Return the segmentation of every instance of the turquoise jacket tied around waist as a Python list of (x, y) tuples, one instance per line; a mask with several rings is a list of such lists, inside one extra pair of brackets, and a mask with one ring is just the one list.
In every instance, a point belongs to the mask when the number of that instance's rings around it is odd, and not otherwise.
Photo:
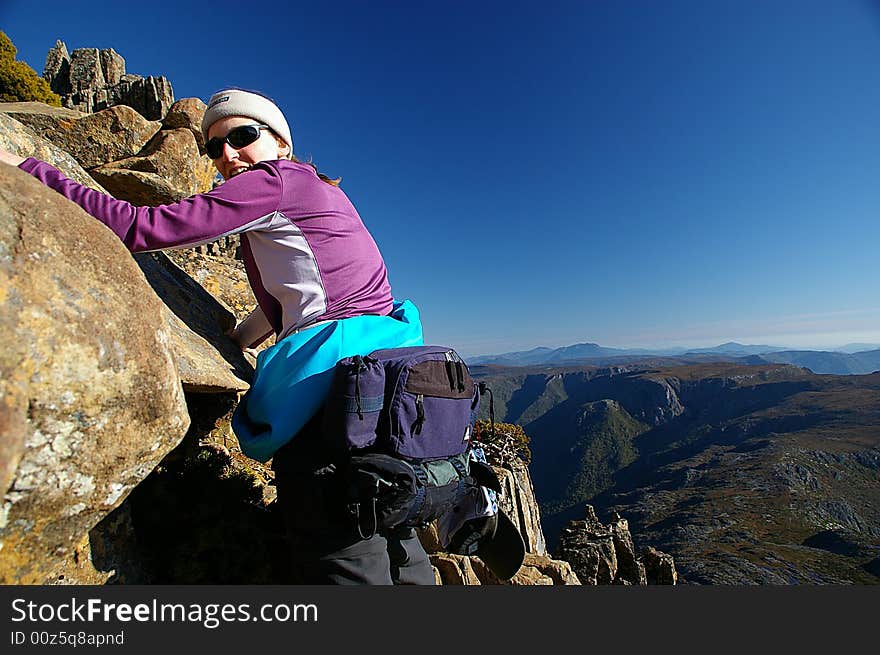
[(269, 460), (278, 449), (294, 437), (307, 422), (319, 411), (330, 389), (337, 360), (356, 355), (366, 355), (378, 349), (424, 345), (418, 309), (407, 300), (396, 304), (389, 316), (366, 315), (334, 321), (295, 333), (259, 353), (253, 383), (234, 412), (232, 426), (245, 455), (262, 462)]

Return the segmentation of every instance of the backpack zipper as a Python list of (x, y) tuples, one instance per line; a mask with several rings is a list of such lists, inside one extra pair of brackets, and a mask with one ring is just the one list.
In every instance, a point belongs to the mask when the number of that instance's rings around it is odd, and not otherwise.
[(457, 382), (457, 376), (455, 370), (455, 363), (451, 351), (447, 351), (443, 354), (445, 354), (447, 375), (449, 379), (450, 385), (450, 390), (455, 390)]
[(413, 426), (413, 432), (417, 435), (421, 433), (422, 426), (425, 420), (424, 405), (424, 394), (418, 394), (416, 398), (416, 402), (417, 418)]
[(447, 373), (450, 379), (450, 383), (451, 389), (460, 392), (465, 392), (464, 375), (464, 369), (465, 363), (455, 351), (450, 350), (445, 352), (445, 356), (447, 364)]

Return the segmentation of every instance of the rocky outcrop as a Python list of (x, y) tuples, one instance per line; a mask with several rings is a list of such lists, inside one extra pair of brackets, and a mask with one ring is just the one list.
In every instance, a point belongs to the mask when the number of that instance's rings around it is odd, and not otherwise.
[(199, 149), (199, 154), (205, 154), (205, 142), (201, 127), (202, 118), (207, 107), (199, 98), (184, 98), (174, 103), (162, 120), (163, 128), (168, 129), (185, 128), (193, 134)]
[(8, 339), (0, 360), (0, 417), (5, 498), (0, 521), (0, 583), (40, 583), (50, 579), (58, 562), (71, 556), (82, 538), (137, 485), (180, 440), (190, 424), (166, 325), (162, 319), (162, 305), (123, 246), (113, 234), (77, 207), (24, 173), (7, 166), (0, 168), (0, 288), (3, 298), (0, 322)]
[[(25, 156), (35, 156), (51, 163), (77, 181), (99, 188), (139, 206), (153, 206), (170, 203), (212, 189), (216, 172), (209, 158), (201, 155), (191, 127), (163, 128), (163, 122), (146, 120), (131, 108), (123, 105), (112, 107), (90, 115), (41, 103), (0, 103), (0, 112), (12, 135), (9, 150)], [(38, 139), (47, 141), (55, 146), (54, 152), (64, 152), (63, 157), (47, 158), (31, 145)], [(189, 118), (194, 121), (200, 101), (186, 104)], [(82, 175), (82, 168), (88, 169), (88, 175)], [(220, 249), (225, 249), (226, 238)]]
[(144, 77), (126, 73), (124, 59), (112, 49), (80, 48), (69, 54), (64, 43), (60, 39), (47, 55), (43, 76), (50, 85), (51, 89), (61, 97), (62, 105), (88, 113), (99, 111), (115, 105), (128, 105), (149, 120), (160, 120), (168, 111), (174, 101), (172, 85), (165, 77)]
[(159, 121), (148, 121), (130, 107), (116, 106), (91, 114), (62, 116), (56, 111), (36, 111), (43, 103), (26, 103), (32, 106), (29, 111), (21, 112), (7, 106), (2, 110), (16, 120), (26, 125), (45, 139), (72, 155), (84, 168), (88, 169), (131, 156), (139, 152), (162, 127)]
[(173, 203), (200, 192), (210, 190), (210, 175), (206, 181), (205, 171), (201, 170), (198, 148), (190, 131), (183, 128), (159, 131), (136, 155), (94, 168), (89, 173), (115, 196), (127, 198), (133, 204), (140, 206), (153, 206)]
[(101, 185), (85, 171), (72, 155), (51, 143), (37, 134), (32, 130), (3, 112), (5, 108), (15, 105), (27, 104), (42, 107), (49, 107), (41, 103), (0, 103), (0, 146), (14, 154), (25, 157), (34, 157), (51, 164), (63, 172), (71, 179), (79, 183), (99, 191), (105, 191)]
[(612, 584), (618, 576), (618, 565), (612, 532), (604, 526), (600, 524), (591, 506), (587, 506), (586, 520), (572, 522), (563, 530), (557, 555), (561, 559), (569, 562), (581, 582), (587, 585)]
[(677, 583), (678, 577), (672, 556), (657, 550), (652, 547), (648, 547), (642, 558), (646, 577), (649, 584), (673, 585)]
[(547, 549), (540, 518), (540, 512), (529, 473), (528, 466), (520, 460), (513, 460), (508, 463), (506, 468), (496, 467), (496, 472), (499, 476), (502, 486), (502, 493), (499, 499), (499, 506), (517, 526), (525, 544), (527, 552), (539, 555), (547, 555)]
[[(657, 578), (652, 579), (647, 577), (646, 564), (637, 558), (635, 546), (629, 528), (629, 522), (615, 513), (609, 526), (611, 533), (618, 568), (617, 577), (620, 581), (640, 585), (646, 584), (650, 581), (656, 584)], [(669, 563), (674, 567), (671, 556), (665, 556), (669, 558)], [(649, 551), (660, 553), (649, 546)], [(675, 584), (674, 580), (667, 584)]]
[(640, 559), (636, 557), (634, 544), (626, 520), (614, 515), (611, 525), (605, 526), (599, 521), (592, 506), (585, 505), (585, 519), (570, 522), (563, 531), (556, 557), (569, 563), (580, 582), (586, 585), (610, 585), (676, 584), (677, 578), (672, 557), (650, 547)]

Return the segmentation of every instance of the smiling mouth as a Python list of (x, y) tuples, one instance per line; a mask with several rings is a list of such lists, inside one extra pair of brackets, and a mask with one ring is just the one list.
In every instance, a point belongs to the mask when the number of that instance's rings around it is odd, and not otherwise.
[(233, 170), (230, 174), (230, 179), (236, 176), (241, 173), (248, 171), (251, 168), (247, 166), (245, 167), (240, 167)]

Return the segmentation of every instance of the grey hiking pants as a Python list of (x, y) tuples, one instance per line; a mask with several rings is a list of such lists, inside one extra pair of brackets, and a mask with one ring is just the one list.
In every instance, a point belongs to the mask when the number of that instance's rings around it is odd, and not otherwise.
[(321, 438), (319, 413), (298, 435), (275, 454), (273, 461), (279, 508), (284, 519), (292, 554), (293, 575), (299, 584), (356, 584), (379, 585), (403, 584), (434, 585), (435, 580), (431, 564), (414, 530), (410, 528), (401, 528), (365, 539), (359, 535), (354, 520), (347, 512), (336, 470)]

